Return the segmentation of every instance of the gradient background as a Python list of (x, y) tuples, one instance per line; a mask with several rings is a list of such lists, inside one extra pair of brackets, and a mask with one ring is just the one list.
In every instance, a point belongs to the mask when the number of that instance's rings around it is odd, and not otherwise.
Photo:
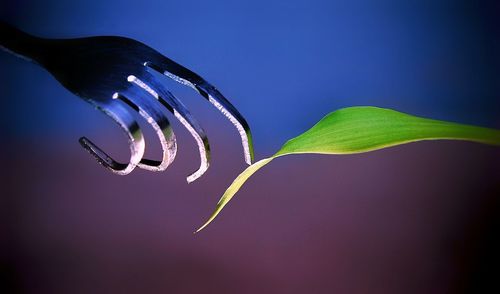
[[(109, 119), (67, 91), (41, 68), (0, 51), (1, 144), (2, 186), (0, 201), (1, 262), (4, 293), (498, 293), (500, 212), (500, 149), (467, 142), (422, 142), (354, 156), (303, 155), (281, 158), (252, 177), (216, 221), (200, 234), (191, 234), (209, 214), (223, 191), (244, 167), (242, 152), (236, 130), (212, 107), (193, 92), (165, 79), (165, 83), (191, 108), (208, 133), (212, 149), (212, 166), (204, 177), (187, 186), (184, 178), (199, 165), (194, 142), (173, 118), (180, 146), (177, 160), (165, 173), (153, 173), (137, 170), (125, 177), (115, 176), (98, 165), (76, 142), (84, 134), (126, 160), (127, 152), (126, 140)], [(252, 126), (257, 158), (272, 154), (284, 141), (306, 130), (327, 113), (345, 106), (368, 105), (387, 107), (421, 116), (491, 127), (500, 128), (500, 26), (495, 22), (500, 16), (499, 1), (335, 1), (331, 0), (247, 1), (58, 1), (0, 0), (0, 18), (34, 34), (46, 37), (74, 37), (94, 35), (123, 35), (143, 41), (173, 59), (195, 71), (214, 84), (233, 102)], [(158, 156), (158, 144), (150, 131), (145, 129), (150, 156)]]

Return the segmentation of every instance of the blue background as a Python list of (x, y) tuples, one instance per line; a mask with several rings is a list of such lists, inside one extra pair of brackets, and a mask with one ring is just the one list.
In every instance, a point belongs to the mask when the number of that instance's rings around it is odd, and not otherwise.
[[(478, 1), (321, 1), (106, 1), (31, 1), (21, 0), (2, 6), (0, 17), (33, 34), (48, 37), (74, 37), (96, 35), (123, 35), (145, 42), (171, 58), (199, 73), (219, 88), (243, 113), (253, 129), (257, 149), (273, 151), (287, 139), (302, 132), (330, 111), (343, 107), (357, 105), (371, 105), (391, 108), (423, 116), (493, 127), (499, 127), (499, 49), (498, 26), (494, 25), (497, 5)], [(3, 119), (10, 135), (21, 136), (36, 133), (74, 133), (84, 125), (93, 130), (95, 118), (86, 105), (78, 101), (42, 70), (2, 53), (1, 57), (2, 92), (4, 107)], [(182, 93), (188, 104), (194, 93)], [(207, 107), (200, 103), (195, 111), (205, 111)], [(29, 119), (23, 116), (29, 108)], [(205, 127), (210, 133), (209, 121)]]

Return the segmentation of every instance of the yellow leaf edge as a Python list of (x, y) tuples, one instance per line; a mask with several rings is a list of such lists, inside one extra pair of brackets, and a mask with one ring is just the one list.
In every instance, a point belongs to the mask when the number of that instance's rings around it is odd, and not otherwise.
[(273, 157), (265, 158), (247, 167), (232, 183), (226, 190), (223, 195), (218, 202), (214, 211), (208, 219), (200, 228), (194, 232), (197, 233), (204, 229), (204, 228), (214, 220), (219, 213), (224, 207), (233, 197), (241, 187), (247, 180), (252, 175), (261, 168), (266, 165), (275, 158), (274, 155)]

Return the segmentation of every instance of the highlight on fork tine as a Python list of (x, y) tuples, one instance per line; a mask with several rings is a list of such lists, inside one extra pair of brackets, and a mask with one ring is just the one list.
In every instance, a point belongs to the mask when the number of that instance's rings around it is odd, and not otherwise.
[(162, 56), (155, 63), (151, 62), (145, 62), (144, 65), (153, 69), (163, 74), (173, 80), (181, 84), (189, 87), (195, 90), (207, 100), (223, 114), (235, 127), (239, 133), (244, 151), (245, 162), (250, 165), (254, 159), (254, 152), (251, 132), (248, 124), (241, 114), (239, 112), (215, 87), (207, 82), (197, 74), (171, 60), (164, 56)]
[[(209, 169), (210, 151), (208, 139), (203, 129), (180, 100), (156, 81), (153, 76), (146, 72), (141, 79), (133, 75), (128, 75), (127, 80), (133, 86), (113, 95), (113, 103), (104, 106), (95, 105), (116, 121), (127, 133), (132, 154), (130, 162), (126, 164), (117, 162), (85, 137), (80, 139), (81, 145), (93, 155), (105, 167), (120, 175), (125, 175), (131, 172), (136, 166), (151, 171), (164, 171), (174, 160), (176, 155), (177, 147), (175, 136), (167, 119), (160, 108), (162, 106), (171, 112), (188, 131), (197, 143), (200, 156), (200, 167), (186, 178), (188, 183), (193, 182), (204, 174)], [(212, 86), (208, 84), (201, 84), (195, 85), (181, 78), (176, 78), (178, 82), (191, 87), (196, 90), (221, 112), (224, 116), (230, 120), (237, 129), (240, 135), (244, 149), (245, 161), (250, 165), (253, 159), (253, 153), (251, 135), (248, 125), (239, 112)], [(162, 161), (157, 161), (143, 158), (145, 146), (144, 140), (138, 126), (137, 131), (128, 126), (133, 123), (128, 109), (124, 109), (126, 105), (134, 110), (153, 127), (161, 143), (163, 154)]]
[(162, 87), (159, 83), (154, 83), (154, 78), (147, 75), (145, 75), (148, 80), (149, 84), (130, 74), (127, 79), (130, 82), (134, 84), (150, 96), (154, 98), (156, 103), (162, 105), (170, 111), (189, 132), (195, 140), (197, 144), (200, 156), (200, 168), (187, 177), (187, 182), (190, 183), (202, 176), (208, 170), (210, 157), (210, 152), (208, 140), (203, 130), (190, 114), (189, 112), (181, 102), (175, 99), (173, 95)]
[(160, 142), (162, 153), (162, 157), (161, 161), (153, 160), (142, 158), (138, 165), (139, 168), (151, 171), (163, 171), (167, 169), (170, 164), (174, 161), (177, 151), (177, 145), (175, 135), (167, 118), (156, 106), (153, 101), (149, 101), (148, 97), (144, 98), (142, 94), (132, 90), (132, 87), (121, 94), (117, 93), (113, 96), (114, 99), (118, 99), (133, 108), (154, 130)]
[[(244, 155), (245, 161), (248, 165), (251, 165), (254, 158), (254, 154), (251, 131), (246, 121), (232, 105), (227, 101), (221, 93), (212, 86), (208, 84), (208, 91), (202, 86), (196, 87), (203, 90), (202, 94), (204, 91), (208, 97), (209, 102), (217, 108), (237, 129), (241, 139), (244, 151)], [(214, 90), (212, 94), (211, 92), (212, 88)]]

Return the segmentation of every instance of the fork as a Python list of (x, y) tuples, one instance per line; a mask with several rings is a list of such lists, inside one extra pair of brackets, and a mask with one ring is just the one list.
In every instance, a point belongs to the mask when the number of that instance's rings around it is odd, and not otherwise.
[[(155, 79), (151, 71), (157, 71), (177, 82), (195, 90), (221, 112), (237, 129), (241, 138), (246, 163), (251, 164), (253, 156), (252, 136), (247, 122), (235, 107), (214, 87), (197, 74), (166, 57), (150, 47), (138, 41), (128, 38), (116, 36), (103, 36), (68, 39), (51, 39), (34, 37), (0, 20), (0, 47), (6, 51), (42, 66), (50, 73), (67, 89), (103, 112), (117, 123), (125, 133), (128, 139), (130, 151), (130, 161), (126, 163), (116, 161), (99, 147), (86, 137), (80, 137), (79, 142), (102, 165), (116, 174), (127, 175), (136, 167), (152, 171), (163, 171), (174, 161), (177, 151), (177, 145), (175, 135), (165, 113), (165, 108), (186, 128), (196, 141), (200, 156), (200, 167), (186, 178), (188, 182), (194, 181), (208, 170), (210, 159), (210, 149), (208, 139), (203, 129), (183, 103)], [(145, 149), (145, 141), (140, 128), (134, 117), (134, 112), (138, 113), (156, 132), (162, 147), (162, 156), (161, 161), (143, 158)]]

